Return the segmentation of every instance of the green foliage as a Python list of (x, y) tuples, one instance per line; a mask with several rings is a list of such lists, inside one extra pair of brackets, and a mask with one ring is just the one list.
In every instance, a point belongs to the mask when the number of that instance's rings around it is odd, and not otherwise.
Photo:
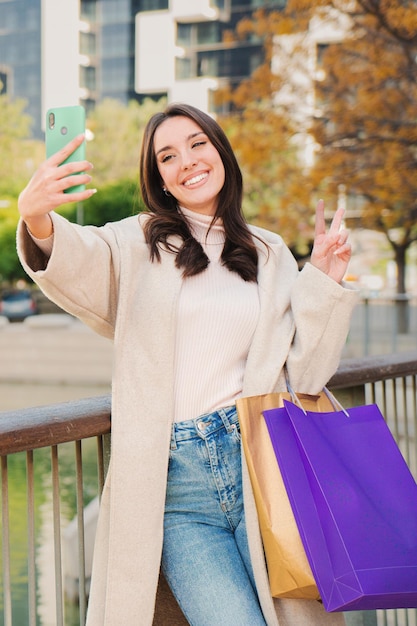
[(127, 107), (118, 101), (110, 99), (106, 99), (98, 104), (87, 120), (87, 127), (94, 137), (87, 145), (87, 158), (94, 164), (93, 180), (94, 186), (98, 187), (121, 180), (137, 180), (139, 168), (139, 154), (143, 131), (145, 125), (151, 115), (161, 110), (165, 105), (165, 99), (155, 102), (149, 99), (139, 105), (136, 101), (131, 101)]
[(136, 181), (130, 180), (121, 180), (119, 182), (109, 185), (98, 191), (85, 205), (85, 223), (99, 226), (111, 221), (116, 221), (132, 215), (143, 210), (143, 205), (138, 194), (138, 185)]
[(25, 100), (10, 100), (7, 95), (0, 95), (0, 201), (4, 195), (17, 195), (26, 183), (44, 156), (44, 148), (42, 142), (31, 139), (31, 117), (24, 112), (26, 105)]
[(27, 276), (22, 267), (18, 259), (16, 249), (16, 224), (10, 221), (0, 222), (0, 282), (9, 282), (11, 283), (21, 278), (27, 279)]

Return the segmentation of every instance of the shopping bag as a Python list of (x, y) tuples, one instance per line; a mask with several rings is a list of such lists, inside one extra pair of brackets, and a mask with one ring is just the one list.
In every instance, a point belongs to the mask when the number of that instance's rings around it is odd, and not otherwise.
[[(311, 599), (319, 599), (319, 594), (300, 536), (294, 516), (276, 459), (262, 411), (268, 409), (283, 406), (284, 399), (291, 399), (290, 393), (272, 393), (263, 395), (238, 399), (236, 403), (241, 430), (242, 442), (255, 499), (267, 566), (272, 597), (279, 597)], [(331, 405), (327, 397), (322, 393), (315, 396), (300, 395), (300, 400), (306, 407), (316, 410), (331, 410)]]
[(284, 402), (285, 409), (274, 409), (263, 412), (304, 547), (326, 611), (417, 607), (417, 485), (378, 407), (373, 405), (350, 408), (346, 414), (342, 411), (323, 413), (304, 411), (293, 403)]

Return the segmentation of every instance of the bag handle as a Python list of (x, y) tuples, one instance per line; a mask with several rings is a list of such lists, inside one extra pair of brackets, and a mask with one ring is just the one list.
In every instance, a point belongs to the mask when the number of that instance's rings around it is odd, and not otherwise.
[[(291, 385), (289, 381), (288, 371), (286, 367), (284, 367), (284, 371), (285, 375), (287, 390), (290, 394), (293, 401), (303, 412), (306, 416), (308, 414), (302, 405), (300, 400)], [(322, 390), (330, 401), (335, 411), (341, 411), (348, 417), (350, 417), (348, 412), (343, 406), (328, 389), (325, 385)]]

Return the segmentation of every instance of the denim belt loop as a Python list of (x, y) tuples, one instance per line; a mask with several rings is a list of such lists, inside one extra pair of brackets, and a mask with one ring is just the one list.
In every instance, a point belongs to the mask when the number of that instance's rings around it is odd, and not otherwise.
[(175, 422), (172, 423), (171, 432), (170, 450), (175, 450), (177, 449), (177, 445), (175, 433)]
[(228, 407), (225, 409), (220, 409), (219, 408), (218, 413), (222, 421), (227, 432), (229, 433), (233, 431), (235, 427), (235, 424), (231, 423), (229, 419), (230, 408), (232, 408), (233, 407)]

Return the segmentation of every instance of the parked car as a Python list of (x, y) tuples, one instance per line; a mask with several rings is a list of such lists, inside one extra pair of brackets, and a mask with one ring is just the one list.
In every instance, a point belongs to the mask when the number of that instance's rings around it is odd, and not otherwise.
[(0, 298), (0, 315), (7, 317), (11, 321), (22, 321), (29, 316), (36, 315), (38, 312), (37, 304), (30, 290), (26, 289), (14, 289), (3, 292)]

